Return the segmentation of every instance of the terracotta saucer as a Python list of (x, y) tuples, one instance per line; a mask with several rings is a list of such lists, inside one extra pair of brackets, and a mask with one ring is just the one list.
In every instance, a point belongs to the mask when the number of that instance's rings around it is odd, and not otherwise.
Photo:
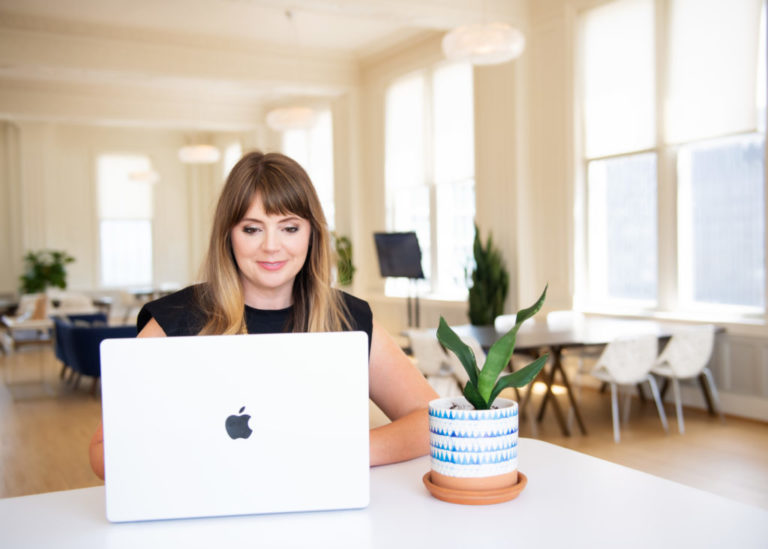
[(423, 475), (423, 482), (431, 494), (438, 499), (448, 502), (469, 505), (481, 505), (501, 503), (516, 498), (525, 487), (527, 483), (527, 476), (518, 471), (518, 483), (507, 488), (482, 491), (472, 491), (452, 489), (443, 487), (436, 485), (431, 482), (431, 471)]

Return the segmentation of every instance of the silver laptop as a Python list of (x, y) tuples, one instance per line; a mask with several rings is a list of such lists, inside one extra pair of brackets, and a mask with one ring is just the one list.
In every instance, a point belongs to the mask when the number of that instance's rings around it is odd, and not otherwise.
[(104, 340), (101, 355), (107, 518), (113, 522), (229, 515), (360, 508), (369, 505), (368, 341), (364, 332), (325, 333), (179, 337)]

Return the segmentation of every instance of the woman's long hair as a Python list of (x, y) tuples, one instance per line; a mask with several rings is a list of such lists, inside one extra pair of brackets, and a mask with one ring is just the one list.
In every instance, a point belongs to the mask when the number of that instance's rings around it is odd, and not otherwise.
[(332, 255), (329, 235), (324, 214), (315, 190), (306, 172), (297, 162), (282, 154), (253, 151), (243, 156), (231, 171), (219, 198), (215, 214), (207, 256), (202, 269), (204, 284), (198, 286), (200, 302), (208, 317), (200, 334), (231, 334), (246, 333), (243, 290), (231, 243), (231, 231), (243, 218), (258, 194), (268, 215), (295, 215), (310, 221), (311, 231), (307, 258), (304, 265), (295, 278), (293, 288), (293, 309), (289, 329), (295, 332), (339, 331), (350, 327), (346, 309), (339, 292), (331, 288), (331, 267)]

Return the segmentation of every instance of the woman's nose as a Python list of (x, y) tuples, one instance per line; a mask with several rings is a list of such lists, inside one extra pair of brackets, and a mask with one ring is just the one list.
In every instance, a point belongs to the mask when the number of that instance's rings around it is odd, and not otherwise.
[(267, 229), (264, 234), (264, 238), (262, 242), (262, 247), (267, 251), (276, 251), (279, 247), (279, 236), (277, 232), (272, 230)]

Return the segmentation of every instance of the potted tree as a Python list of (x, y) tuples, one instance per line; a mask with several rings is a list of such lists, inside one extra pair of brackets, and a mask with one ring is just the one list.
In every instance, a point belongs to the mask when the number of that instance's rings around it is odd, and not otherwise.
[(471, 325), (492, 325), (496, 317), (502, 313), (509, 288), (509, 275), (500, 252), (493, 244), (492, 236), (490, 232), (484, 247), (481, 240), (478, 228), (475, 224), (475, 235), (473, 247), (475, 266), (471, 274), (472, 285), (469, 290), (469, 307), (468, 314)]
[(442, 345), (457, 356), (469, 377), (463, 391), (463, 397), (452, 397), (433, 400), (429, 405), (429, 418), (431, 457), (431, 471), (424, 476), (424, 483), (435, 497), (455, 503), (480, 504), (495, 503), (512, 499), (524, 488), (527, 478), (517, 470), (518, 406), (514, 400), (497, 398), (503, 389), (510, 387), (522, 387), (530, 383), (539, 373), (548, 359), (548, 355), (541, 356), (525, 367), (508, 375), (501, 375), (514, 351), (517, 332), (524, 321), (534, 316), (542, 307), (547, 291), (546, 287), (535, 304), (517, 312), (516, 325), (490, 347), (484, 365), (480, 368), (472, 351), (441, 317), (437, 334), (438, 339)]
[(340, 286), (348, 286), (352, 284), (354, 274), (356, 270), (352, 261), (352, 252), (353, 254), (352, 243), (348, 237), (339, 235), (334, 232), (333, 235), (335, 241), (335, 245), (337, 257), (337, 281)]
[(25, 272), (20, 277), (22, 294), (30, 294), (42, 292), (48, 287), (57, 287), (65, 289), (67, 285), (66, 265), (76, 260), (64, 251), (50, 250), (42, 250), (36, 252), (30, 251), (24, 256), (25, 266)]

